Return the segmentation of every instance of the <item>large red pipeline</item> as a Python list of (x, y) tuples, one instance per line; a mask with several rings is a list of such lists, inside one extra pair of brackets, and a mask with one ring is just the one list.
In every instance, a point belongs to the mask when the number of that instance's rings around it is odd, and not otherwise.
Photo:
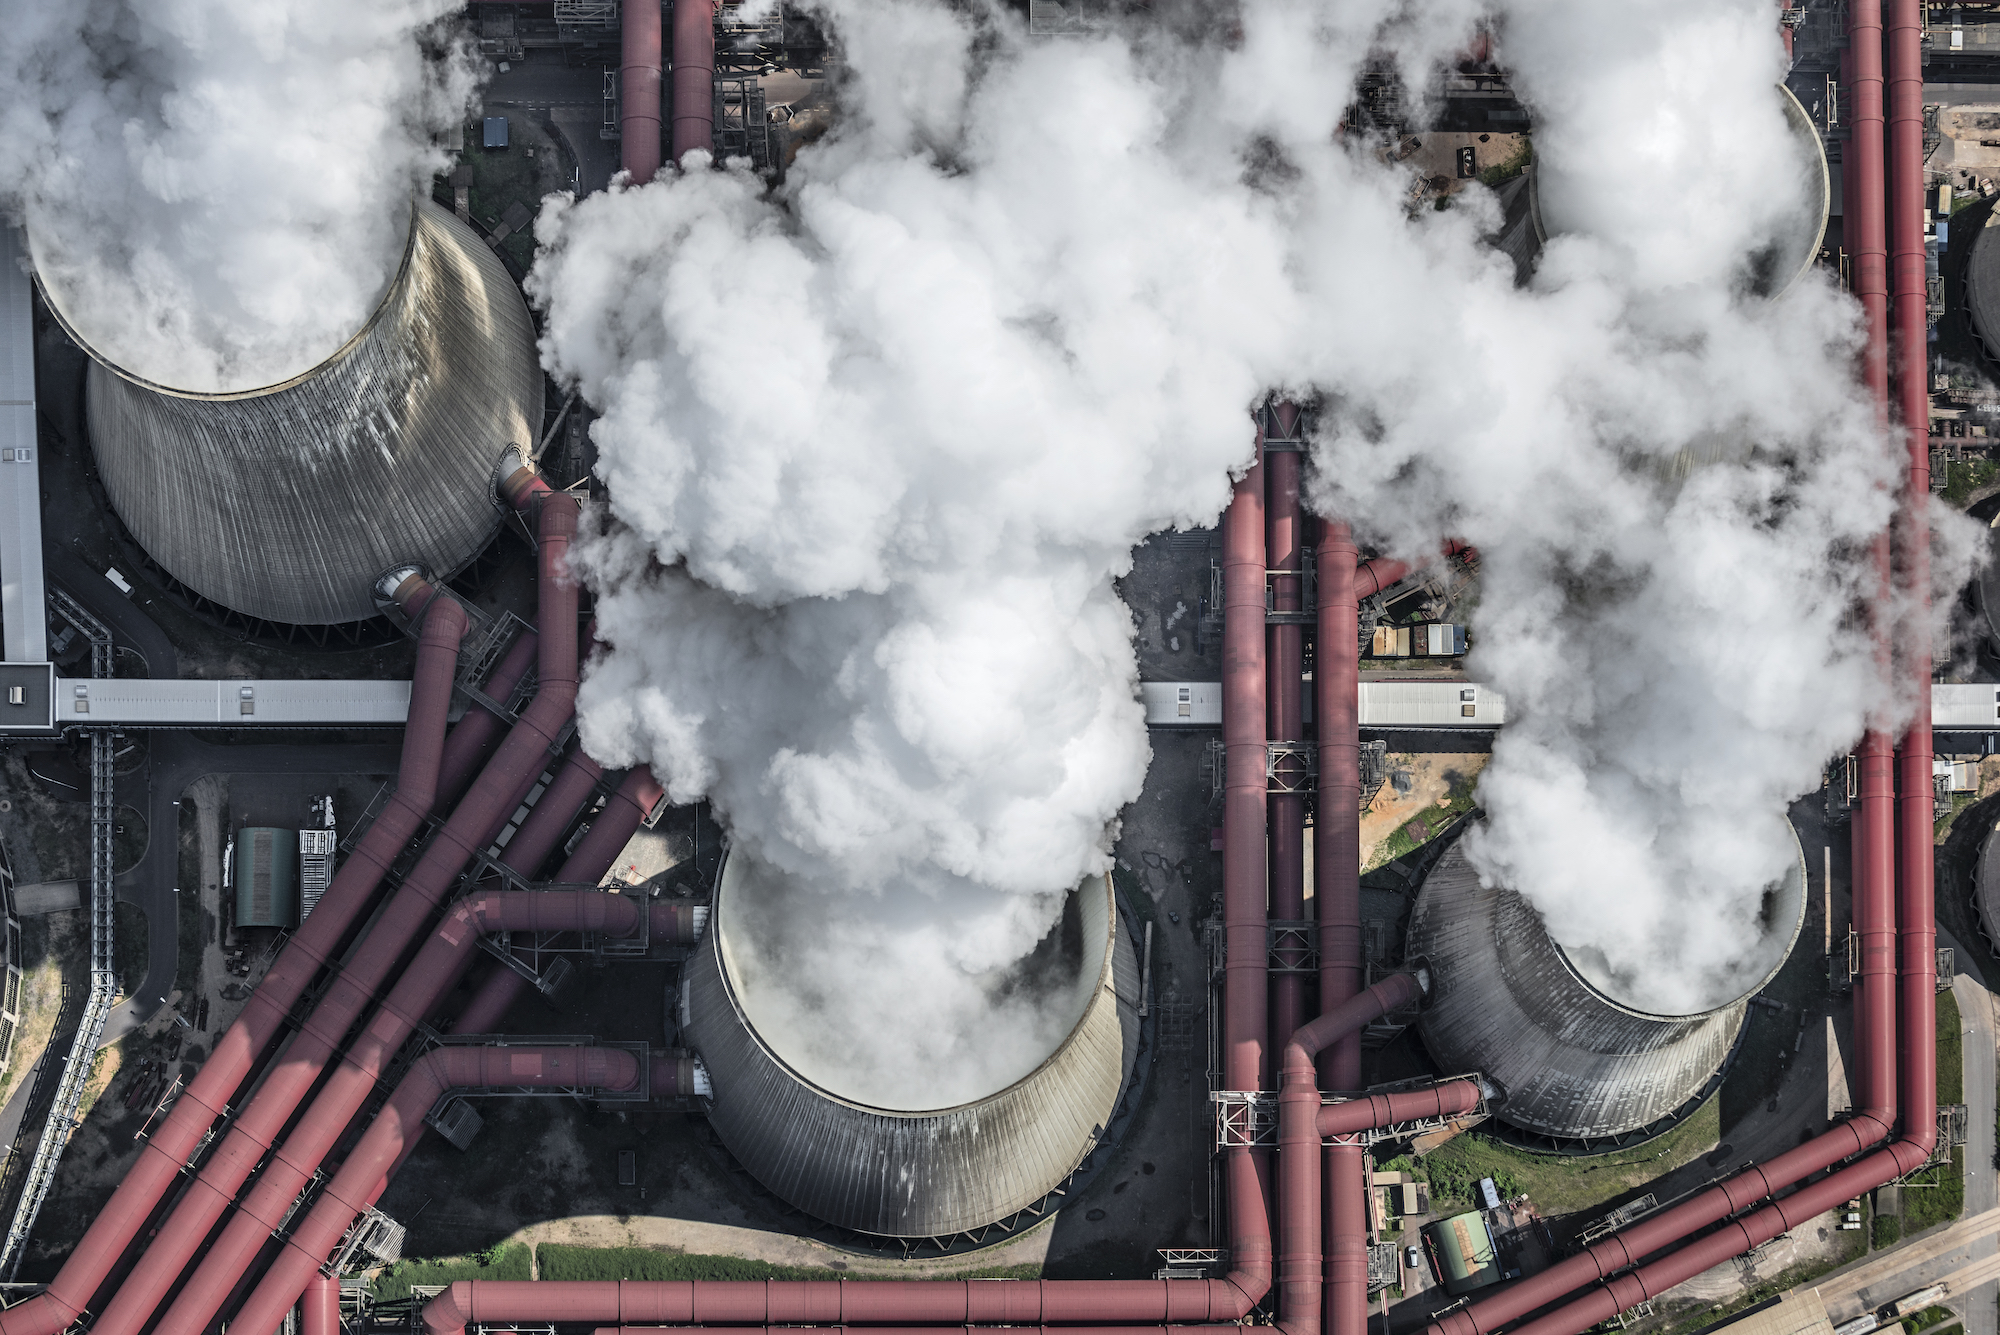
[(466, 624), (463, 609), (449, 599), (430, 599), (428, 588), (407, 583), (401, 592), (411, 600), (421, 593), (430, 606), (423, 615), (396, 793), (336, 875), (316, 907), (290, 939), (240, 1015), (216, 1043), (210, 1057), (178, 1099), (45, 1292), (0, 1314), (2, 1335), (54, 1335), (79, 1317), (222, 1114), (270, 1041), (283, 1030), (293, 1007), (322, 968), (339, 957), (346, 936), (362, 915), (389, 864), (428, 817), (436, 789), (460, 640)]
[[(576, 587), (567, 576), (566, 554), (576, 526), (576, 502), (565, 494), (544, 498), (539, 518), (539, 685), (535, 696), (473, 788), (433, 838), (370, 932), (368, 949), (356, 953), (327, 988), (286, 1051), (270, 1071), (94, 1326), (101, 1335), (136, 1335), (277, 1138), (401, 956), (436, 911), (458, 870), (492, 839), (546, 765), (549, 751), (572, 713), (577, 683)], [(208, 1303), (211, 1295), (191, 1283), (183, 1291), (175, 1309)], [(512, 481), (521, 505), (538, 493), (517, 475)], [(212, 1296), (219, 1304), (241, 1271)]]
[[(563, 863), (553, 879), (556, 884), (597, 884), (664, 793), (647, 766), (640, 766), (628, 772), (571, 855)], [(502, 1020), (527, 987), (527, 980), (512, 968), (498, 967), (489, 973), (463, 1011), (447, 1028), (454, 1033), (498, 1033)]]
[(301, 1335), (341, 1335), (340, 1320), (340, 1288), (338, 1278), (317, 1273), (306, 1287), (301, 1304)]
[(1225, 756), (1223, 903), (1225, 946), (1223, 1081), (1227, 1091), (1267, 1090), (1268, 924), (1266, 905), (1266, 810), (1268, 749), (1265, 732), (1265, 563), (1264, 483), (1260, 432), (1254, 461), (1237, 485), (1224, 524), (1223, 736)]
[(626, 0), (621, 9), (620, 130), (621, 166), (635, 185), (644, 185), (654, 178), (662, 161), (662, 25), (660, 0)]
[[(474, 957), (479, 937), (502, 931), (592, 931), (615, 937), (635, 936), (646, 919), (664, 940), (693, 939), (690, 915), (684, 907), (598, 891), (495, 891), (473, 895), (454, 904), (347, 1052), (289, 1136), (264, 1167), (256, 1183), (206, 1253), (186, 1286), (155, 1330), (202, 1330), (305, 1188), (427, 1012), (449, 992)], [(378, 1164), (362, 1187), (372, 1186), (382, 1175)], [(296, 1289), (285, 1297), (285, 1308), (299, 1295)]]
[[(1935, 1145), (1934, 899), (1927, 631), (1909, 632), (1921, 660), (1895, 666), (1909, 673), (1920, 697), (1916, 720), (1903, 742), (1900, 800), (1886, 736), (1878, 729), (1865, 735), (1861, 752), (1862, 806), (1854, 825), (1854, 919), (1863, 954), (1855, 994), (1856, 1098), (1865, 1105), (1850, 1122), (1487, 1300), (1433, 1324), (1430, 1335), (1462, 1335), (1490, 1331), (1602, 1276), (1615, 1276), (1602, 1289), (1520, 1328), (1516, 1335), (1572, 1335), (1921, 1163)], [(1928, 502), (1928, 418), (1923, 301), (1900, 302), (1908, 268), (1922, 293), (1921, 61), (1916, 0), (1895, 0), (1898, 38), (1893, 50), (1903, 145), (1897, 161), (1900, 376), (1911, 465), (1897, 522), (1906, 586), (1927, 629), (1928, 579), (1924, 508)], [(1886, 410), (1887, 372), (1880, 0), (1857, 0), (1849, 14), (1848, 80), (1853, 93), (1852, 186), (1845, 216), (1857, 295), (1869, 320), (1863, 377)], [(1899, 1018), (1902, 1062), (1902, 1135), (1885, 1149), (1629, 1274), (1617, 1275), (1643, 1258), (1878, 1143), (1896, 1118)], [(1874, 550), (1884, 608), (1889, 589), (1889, 543), (1885, 535)], [(1891, 888), (1900, 880), (1891, 932)]]
[[(1299, 493), (1301, 454), (1290, 448), (1266, 451), (1264, 462), (1266, 491), (1266, 552), (1270, 570), (1272, 611), (1283, 613), (1302, 611), (1303, 523)], [(1286, 758), (1282, 763), (1287, 782), (1267, 794), (1270, 917), (1286, 921), (1300, 921), (1305, 915), (1304, 880), (1305, 767), (1302, 759)], [(1281, 622), (1268, 626), (1266, 702), (1268, 735), (1273, 742), (1299, 744), (1305, 741), (1303, 701), (1303, 625)], [(1306, 1021), (1304, 974), (1290, 971), (1271, 978), (1269, 1033), (1288, 1036)], [(1300, 415), (1297, 404), (1279, 401), (1267, 410), (1280, 438), (1295, 444)], [(1295, 969), (1304, 961), (1297, 953), (1283, 955), (1284, 964)]]
[[(467, 711), (446, 738), (436, 789), (434, 809), (450, 810), (486, 763), (492, 746), (501, 734), (502, 717), (479, 705)], [(532, 628), (521, 632), (481, 687), (485, 694), (505, 706), (538, 657), (538, 637)]]
[(1908, 466), (1897, 519), (1897, 550), (1903, 599), (1911, 623), (1895, 637), (1907, 660), (1895, 666), (1913, 695), (1912, 723), (1900, 742), (1898, 760), (1899, 1002), (1904, 1028), (1901, 1072), (1905, 1138), (1917, 1137), (1928, 1150), (1935, 1119), (1935, 828), (1933, 771), (1929, 441), (1929, 372), (1924, 189), (1922, 13), (1919, 0), (1892, 0), (1889, 39), (1890, 143), (1894, 173), (1889, 222), (1893, 259), (1894, 335), (1898, 393)]
[(502, 1087), (554, 1088), (585, 1087), (616, 1091), (636, 1088), (640, 1072), (636, 1056), (616, 1047), (441, 1047), (416, 1062), (345, 1162), (320, 1194), (304, 1220), (293, 1229), (278, 1256), (229, 1327), (243, 1335), (271, 1335), (318, 1274), (319, 1268), (372, 1198), (370, 1192), (406, 1142), (422, 1135), (425, 1116), (441, 1097), (454, 1089)]
[(715, 51), (714, 27), (714, 0), (674, 0), (672, 67), (672, 101), (671, 150), (673, 163), (683, 166), (685, 154), (696, 149), (712, 153), (714, 136), (713, 115)]

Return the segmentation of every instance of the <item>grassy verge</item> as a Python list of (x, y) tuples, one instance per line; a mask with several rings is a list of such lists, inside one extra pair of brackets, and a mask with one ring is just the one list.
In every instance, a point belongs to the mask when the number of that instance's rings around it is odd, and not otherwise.
[(2000, 475), (2000, 465), (1988, 460), (1970, 460), (1961, 462), (1948, 462), (1946, 468), (1947, 483), (1942, 495), (1945, 501), (1955, 506), (1961, 506), (1967, 502), (1974, 492), (1987, 485)]
[(1894, 1245), (1901, 1240), (1902, 1232), (1902, 1224), (1898, 1215), (1880, 1214), (1873, 1217), (1871, 1233), (1871, 1245), (1878, 1250), (1885, 1249)]
[(1953, 993), (1948, 991), (1937, 995), (1936, 1002), (1937, 1098), (1940, 1105), (1952, 1105), (1964, 1102), (1963, 1069), (1962, 1017)]
[[(1362, 871), (1371, 871), (1410, 853), (1449, 827), (1462, 815), (1474, 806), (1475, 777), (1462, 777), (1453, 783), (1444, 801), (1425, 809), (1396, 830), (1376, 848)], [(1421, 833), (1411, 828), (1420, 823), (1423, 828)]]
[(526, 1243), (504, 1244), (474, 1256), (441, 1258), (429, 1260), (405, 1260), (385, 1270), (374, 1282), (374, 1292), (378, 1302), (408, 1297), (414, 1285), (444, 1285), (460, 1280), (527, 1280), (532, 1278), (530, 1249)]
[(1524, 136), (1520, 141), (1514, 154), (1506, 161), (1487, 168), (1478, 175), (1480, 182), (1491, 189), (1520, 175), (1533, 160), (1533, 149), (1531, 140)]
[(1536, 1154), (1475, 1133), (1459, 1136), (1415, 1164), (1400, 1159), (1393, 1165), (1429, 1178), (1435, 1208), (1443, 1211), (1452, 1202), (1471, 1206), (1478, 1179), (1491, 1176), (1504, 1196), (1525, 1192), (1545, 1215), (1564, 1214), (1592, 1208), (1658, 1177), (1710, 1150), (1716, 1143), (1720, 1132), (1720, 1101), (1712, 1099), (1686, 1122), (1657, 1139), (1632, 1149), (1598, 1156), (1567, 1156)]
[[(1916, 1174), (1903, 1189), (1903, 1231), (1912, 1234), (1959, 1217), (1964, 1207), (1965, 1152), (1961, 1146), (1953, 1150), (1950, 1161)], [(1937, 1099), (1940, 1106), (1963, 1103), (1963, 1047), (1960, 1012), (1952, 993), (1939, 994), (1936, 1004)]]
[[(879, 1276), (838, 1272), (827, 1267), (778, 1265), (760, 1260), (640, 1248), (595, 1248), (545, 1242), (535, 1249), (542, 1280), (755, 1281), (776, 1280), (873, 1279)], [(1042, 1268), (1037, 1264), (972, 1269), (934, 1276), (939, 1279), (1039, 1278)]]

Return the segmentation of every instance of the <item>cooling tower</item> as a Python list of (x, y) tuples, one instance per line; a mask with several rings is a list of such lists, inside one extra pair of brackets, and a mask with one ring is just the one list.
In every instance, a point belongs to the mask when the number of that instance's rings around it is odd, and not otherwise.
[[(1988, 358), (2000, 362), (2000, 238), (2000, 209), (1986, 210), (1980, 223), (1965, 272), (1964, 300), (1975, 333)], [(1980, 215), (1973, 213), (1965, 216), (1967, 224)], [(1960, 224), (1954, 219), (1953, 228)]]
[(731, 854), (721, 870), (710, 931), (682, 974), (681, 1019), (688, 1044), (700, 1054), (712, 1082), (711, 1126), (740, 1163), (775, 1195), (812, 1216), (857, 1232), (891, 1237), (939, 1239), (980, 1229), (1037, 1203), (1070, 1175), (1109, 1125), (1137, 1053), (1139, 980), (1135, 952), (1120, 923), (1109, 878), (1090, 878), (1070, 896), (1060, 934), (1081, 942), (1081, 968), (1074, 976), (1075, 1025), (1030, 1073), (975, 1100), (929, 1110), (886, 1109), (830, 1090), (802, 1075), (781, 1037), (758, 1030), (759, 1001), (743, 988), (745, 939), (756, 919), (744, 904), (767, 871), (749, 858)]
[[(1656, 1015), (1615, 996), (1619, 985), (1601, 966), (1570, 955), (1550, 937), (1538, 912), (1514, 890), (1484, 886), (1459, 846), (1452, 847), (1430, 871), (1414, 908), (1407, 938), (1409, 959), (1427, 962), (1434, 987), (1418, 1026), (1440, 1069), (1482, 1073), (1502, 1085), (1506, 1096), (1495, 1115), (1515, 1127), (1562, 1143), (1640, 1140), (1665, 1129), (1712, 1093), (1742, 1030), (1750, 1000), (1782, 967), (1803, 924), (1805, 908), (1803, 854), (1766, 900), (1768, 966), (1741, 995), (1702, 1013)], [(1606, 896), (1616, 895), (1616, 884), (1607, 878)]]
[[(368, 322), (325, 362), (287, 381), (243, 392), (193, 393), (150, 382), (92, 353), (85, 391), (88, 428), (103, 486), (128, 531), (156, 562), (189, 590), (239, 613), (278, 622), (321, 626), (373, 617), (372, 580), (392, 566), (419, 562), (440, 578), (456, 572), (484, 548), (501, 517), (492, 494), (492, 474), (504, 450), (532, 446), (541, 418), (543, 385), (529, 312), (505, 268), (468, 226), (426, 199), (417, 203), (400, 268)], [(51, 307), (86, 352), (91, 340), (56, 308), (55, 294), (45, 288)]]
[[(1790, 90), (1779, 84), (1778, 91), (1794, 147), (1793, 162), (1803, 203), (1798, 210), (1779, 221), (1765, 246), (1752, 257), (1751, 289), (1760, 296), (1778, 296), (1795, 284), (1816, 261), (1823, 241), (1832, 201), (1832, 188), (1824, 146), (1818, 128)], [(1558, 187), (1554, 180), (1534, 172), (1528, 188), (1530, 214), (1538, 243), (1571, 229), (1569, 221), (1580, 210), (1579, 203), (1568, 198), (1568, 190), (1618, 190), (1636, 187), (1610, 179), (1602, 172), (1596, 171)]]

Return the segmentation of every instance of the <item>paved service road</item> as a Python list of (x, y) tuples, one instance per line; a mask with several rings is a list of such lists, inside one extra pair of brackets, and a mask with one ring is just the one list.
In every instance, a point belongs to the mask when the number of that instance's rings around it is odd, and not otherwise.
[[(1964, 1060), (1963, 1083), (1967, 1115), (1965, 1209), (1968, 1216), (1981, 1216), (2000, 1207), (2000, 1176), (1995, 1170), (1996, 1041), (1994, 999), (1980, 981), (1961, 967), (1951, 987), (1962, 1018)], [(1963, 1317), (1966, 1335), (2000, 1335), (2000, 1285), (1988, 1278), (1969, 1290), (1954, 1284), (1949, 1303)], [(2000, 1258), (2000, 1236), (1990, 1234), (1970, 1245), (1969, 1254), (1974, 1262)], [(1939, 944), (1953, 947), (1958, 960), (1967, 959), (1967, 951), (1945, 933), (1939, 932)]]

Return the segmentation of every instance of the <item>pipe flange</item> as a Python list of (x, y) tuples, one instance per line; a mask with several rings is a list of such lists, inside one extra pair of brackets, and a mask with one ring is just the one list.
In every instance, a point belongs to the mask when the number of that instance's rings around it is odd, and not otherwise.
[(540, 475), (528, 446), (516, 442), (505, 445), (500, 451), (489, 479), (489, 495), (494, 505), (504, 511), (511, 511), (517, 507), (517, 498), (528, 483)]
[(396, 565), (379, 575), (371, 584), (371, 594), (378, 611), (386, 615), (402, 612), (401, 595), (412, 580), (431, 582), (431, 573), (423, 564), (411, 562)]

